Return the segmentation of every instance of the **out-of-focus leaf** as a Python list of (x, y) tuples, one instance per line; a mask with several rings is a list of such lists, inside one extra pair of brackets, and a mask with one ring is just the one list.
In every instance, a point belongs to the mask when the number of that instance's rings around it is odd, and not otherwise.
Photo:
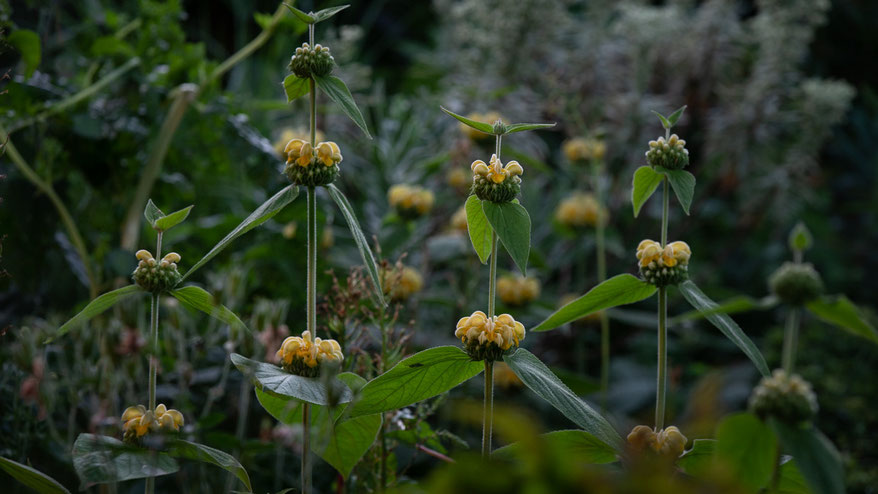
[(319, 88), (333, 101), (339, 106), (342, 110), (364, 133), (370, 139), (372, 138), (364, 118), (345, 83), (337, 77), (331, 76), (314, 76), (313, 78)]
[(771, 428), (755, 416), (748, 413), (737, 413), (726, 418), (718, 425), (716, 436), (717, 441), (715, 458), (744, 486), (754, 493), (768, 485), (774, 471), (778, 448), (777, 439)]
[(483, 210), (482, 205), (482, 201), (475, 195), (470, 195), (465, 204), (465, 209), (467, 217), (467, 227), (469, 236), (473, 247), (482, 263), (485, 264), (488, 260), (490, 256), (492, 248), (492, 235), (493, 231)]
[(300, 10), (285, 2), (282, 4), (287, 7), (295, 16), (304, 22), (308, 24), (312, 24), (317, 22), (317, 20), (314, 16), (310, 14)]
[(112, 483), (128, 480), (166, 475), (179, 471), (179, 466), (175, 459), (165, 453), (134, 446), (129, 446), (114, 438), (90, 434), (80, 434), (74, 443), (72, 453), (73, 465), (81, 482), (82, 489), (97, 484)]
[(340, 208), (359, 250), (365, 266), (373, 282), (376, 296), (381, 304), (386, 304), (380, 276), (376, 262), (368, 241), (361, 228), (351, 205), (344, 194), (335, 186), (335, 185), (331, 184), (326, 187), (332, 198)]
[(789, 247), (795, 251), (804, 251), (809, 249), (813, 243), (813, 239), (812, 235), (803, 222), (799, 221), (795, 226), (790, 233), (788, 240)]
[(490, 225), (497, 234), (501, 242), (523, 274), (526, 275), (527, 264), (530, 251), (531, 231), (531, 220), (525, 208), (516, 202), (496, 203), (489, 201), (482, 201), (482, 208)]
[(242, 465), (232, 456), (222, 451), (201, 444), (183, 440), (175, 440), (168, 452), (168, 456), (198, 461), (215, 465), (235, 475), (246, 487), (249, 491), (253, 491), (248, 474)]
[[(607, 464), (617, 461), (617, 451), (590, 433), (580, 430), (560, 430), (538, 436), (554, 453), (575, 458), (579, 461), (591, 464)], [(526, 454), (530, 454), (525, 445), (518, 442), (495, 450), (491, 455), (496, 458)]]
[(336, 378), (331, 380), (332, 389), (327, 389), (325, 380), (318, 378), (308, 378), (289, 373), (277, 366), (267, 363), (254, 361), (233, 352), (231, 359), (235, 366), (252, 381), (257, 388), (267, 393), (294, 398), (306, 402), (318, 405), (337, 404), (349, 402), (352, 398), (351, 390), (343, 383)]
[(694, 310), (681, 314), (670, 319), (670, 324), (675, 325), (685, 321), (695, 320), (704, 318), (707, 314), (720, 313), (731, 314), (756, 310), (766, 310), (775, 307), (779, 301), (775, 296), (768, 296), (761, 299), (756, 299), (746, 296), (737, 296), (719, 303), (715, 309), (702, 311)]
[(613, 307), (634, 303), (646, 299), (655, 293), (656, 287), (629, 274), (621, 274), (607, 280), (598, 285), (582, 296), (564, 306), (530, 331), (547, 331), (584, 317), (595, 312)]
[(41, 494), (70, 494), (70, 492), (61, 484), (51, 477), (31, 467), (11, 460), (4, 457), (0, 457), (0, 468), (17, 480), (26, 486)]
[(677, 461), (677, 466), (689, 475), (698, 478), (703, 478), (708, 475), (712, 471), (717, 440), (708, 439), (697, 439), (693, 441), (693, 447), (682, 455)]
[(349, 3), (344, 5), (323, 9), (312, 14), (316, 22), (320, 22), (325, 20), (333, 16), (339, 12), (349, 7)]
[(791, 455), (798, 468), (808, 485), (815, 494), (841, 494), (845, 492), (842, 463), (839, 453), (828, 439), (811, 424), (798, 426), (794, 425), (788, 425), (772, 419), (770, 425), (780, 439), (782, 450)]
[(688, 105), (683, 105), (683, 106), (674, 111), (672, 114), (667, 117), (667, 122), (670, 126), (665, 128), (668, 128), (674, 126), (682, 115)]
[(637, 217), (643, 205), (653, 194), (658, 186), (666, 176), (656, 171), (651, 166), (642, 166), (634, 172), (632, 191), (632, 204), (634, 212), (634, 216)]
[(770, 493), (773, 494), (813, 494), (800, 470), (791, 457), (785, 455), (785, 460), (781, 461), (780, 472), (777, 490)]
[(73, 329), (83, 324), (92, 318), (102, 313), (119, 302), (134, 295), (144, 293), (137, 285), (128, 285), (128, 286), (105, 293), (92, 300), (86, 307), (75, 316), (61, 326), (54, 335), (46, 339), (44, 343), (49, 343)]
[(843, 295), (823, 296), (810, 302), (806, 306), (815, 316), (826, 322), (837, 326), (855, 335), (868, 339), (874, 343), (878, 343), (878, 333), (863, 315), (857, 306), (852, 303), (848, 298)]
[(487, 123), (476, 121), (455, 113), (445, 108), (440, 106), (441, 110), (453, 117), (462, 123), (470, 127), (489, 135), (494, 135), (493, 125), (491, 123)]
[(243, 329), (249, 331), (249, 329), (240, 319), (237, 315), (225, 306), (217, 302), (212, 295), (200, 287), (194, 286), (186, 286), (169, 291), (170, 293), (185, 306), (194, 310), (200, 311), (225, 323), (237, 329)]
[(6, 41), (20, 53), (25, 66), (25, 76), (30, 77), (38, 66), (41, 60), (41, 49), (39, 36), (34, 31), (23, 29), (18, 29), (9, 34)]
[(144, 216), (150, 226), (155, 227), (157, 220), (165, 216), (163, 212), (149, 199), (146, 205), (144, 212)]
[(660, 120), (664, 129), (669, 129), (673, 126), (672, 125), (666, 117), (660, 113), (654, 110), (652, 110), (652, 114), (653, 112)]

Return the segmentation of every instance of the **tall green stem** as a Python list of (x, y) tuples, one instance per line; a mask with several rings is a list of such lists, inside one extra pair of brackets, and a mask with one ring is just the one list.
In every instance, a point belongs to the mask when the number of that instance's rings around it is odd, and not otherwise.
[(492, 243), (489, 267), (488, 317), (492, 318), (495, 314), (496, 283), (497, 265), (498, 237), (495, 231), (492, 234)]
[[(658, 293), (658, 333), (657, 378), (655, 425), (656, 430), (661, 430), (664, 426), (667, 385), (667, 287), (660, 287)], [(662, 247), (667, 246), (667, 238), (669, 207), (669, 186), (667, 176), (663, 181), (663, 208), (661, 238)]]
[[(154, 293), (151, 297), (150, 316), (150, 345), (151, 349), (149, 357), (149, 381), (148, 385), (149, 403), (148, 409), (153, 412), (157, 405), (156, 393), (157, 381), (157, 372), (159, 345), (159, 332), (158, 328), (159, 314), (159, 295)], [(153, 494), (155, 489), (155, 481), (154, 477), (147, 477), (145, 485), (145, 494)], [(156, 259), (161, 259), (162, 237), (162, 232), (157, 232), (156, 255)]]
[(303, 402), (303, 416), (302, 420), (303, 428), (303, 452), (301, 461), (302, 481), (302, 492), (306, 494), (310, 494), (312, 486), (312, 477), (310, 457), (311, 415), (311, 410), (309, 402)]
[(307, 299), (306, 303), (307, 321), (307, 330), (311, 332), (312, 338), (316, 336), (317, 325), (316, 324), (316, 266), (317, 262), (316, 255), (317, 248), (316, 195), (316, 191), (314, 186), (307, 187)]
[(483, 458), (489, 458), (492, 450), (491, 444), (492, 440), (493, 410), (493, 368), (494, 362), (490, 360), (485, 360), (485, 374), (484, 395), (483, 418), (482, 455)]
[(790, 307), (787, 314), (783, 348), (782, 363), (784, 371), (789, 375), (793, 372), (794, 368), (798, 344), (799, 320), (800, 310), (796, 307)]

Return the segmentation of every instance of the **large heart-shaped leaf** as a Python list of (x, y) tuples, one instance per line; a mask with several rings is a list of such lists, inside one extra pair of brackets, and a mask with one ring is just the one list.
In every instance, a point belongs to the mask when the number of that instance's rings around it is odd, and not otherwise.
[(646, 299), (655, 293), (656, 287), (629, 274), (620, 274), (601, 283), (582, 296), (564, 306), (530, 331), (547, 331), (558, 327), (581, 318), (598, 311), (622, 305), (630, 304)]
[(340, 208), (355, 241), (367, 270), (373, 282), (376, 296), (381, 303), (385, 305), (383, 290), (381, 284), (381, 280), (376, 262), (368, 241), (361, 228), (351, 205), (344, 194), (335, 186), (335, 185), (331, 184), (326, 187), (332, 198)]
[(169, 292), (173, 296), (185, 306), (193, 310), (200, 311), (225, 323), (236, 329), (243, 329), (249, 331), (249, 329), (240, 319), (235, 313), (222, 304), (219, 304), (210, 293), (199, 287), (190, 285), (175, 289)]
[(465, 204), (465, 209), (467, 217), (467, 227), (469, 236), (472, 244), (481, 262), (486, 263), (491, 254), (492, 246), (492, 237), (493, 231), (483, 210), (482, 205), (482, 201), (475, 195), (470, 195)]
[(853, 334), (867, 339), (878, 344), (878, 333), (863, 315), (857, 306), (852, 303), (848, 298), (843, 295), (836, 296), (824, 296), (807, 303), (806, 307), (818, 318), (828, 323), (839, 327)]
[(280, 191), (261, 205), (218, 243), (203, 257), (184, 274), (181, 281), (184, 280), (228, 246), (232, 241), (268, 220), (276, 214), (284, 207), (293, 201), (298, 196), (298, 187), (290, 185)]
[(46, 339), (44, 343), (49, 343), (73, 329), (83, 324), (92, 318), (104, 312), (119, 302), (136, 294), (146, 294), (137, 285), (129, 285), (122, 288), (108, 292), (97, 297), (93, 300), (81, 311), (75, 316), (61, 326), (54, 335)]
[(45, 474), (31, 467), (11, 460), (4, 457), (0, 457), (0, 468), (17, 480), (26, 486), (41, 494), (70, 494), (69, 490), (57, 481)]
[(754, 493), (768, 485), (774, 471), (777, 458), (777, 439), (770, 427), (753, 415), (748, 413), (738, 413), (725, 418), (717, 427), (716, 437), (717, 441), (715, 459), (744, 486)]
[(449, 115), (453, 117), (465, 125), (489, 135), (494, 135), (493, 123), (488, 123), (476, 121), (455, 113), (441, 106), (440, 109)]
[(306, 402), (319, 405), (336, 404), (349, 402), (352, 398), (351, 390), (343, 383), (336, 378), (329, 381), (329, 387), (324, 379), (303, 377), (289, 373), (274, 365), (249, 359), (233, 352), (231, 359), (238, 369), (249, 378), (257, 388), (267, 393), (293, 398)]
[(659, 167), (655, 170), (666, 175), (685, 213), (689, 216), (691, 203), (693, 199), (696, 182), (695, 176), (684, 170), (669, 170)]
[(482, 208), (491, 226), (505, 248), (521, 271), (525, 275), (530, 251), (531, 229), (531, 220), (525, 208), (516, 202), (496, 203), (489, 201), (482, 201)]
[(772, 419), (770, 424), (780, 440), (783, 451), (791, 455), (799, 470), (809, 486), (815, 494), (841, 494), (845, 492), (842, 463), (839, 453), (828, 439), (811, 424), (803, 425), (787, 425)]
[[(606, 464), (615, 462), (618, 458), (616, 450), (590, 433), (580, 430), (560, 430), (541, 435), (539, 439), (545, 442), (552, 451), (571, 456), (582, 462), (592, 464)], [(492, 457), (499, 458), (506, 456), (515, 456), (529, 453), (521, 443), (515, 443), (492, 451)]]
[(74, 443), (72, 454), (73, 464), (83, 488), (97, 484), (112, 483), (128, 480), (166, 475), (179, 471), (179, 466), (175, 459), (164, 453), (125, 444), (114, 438), (91, 434), (80, 434)]
[(339, 106), (342, 110), (365, 134), (370, 140), (372, 137), (362, 114), (356, 104), (351, 93), (343, 81), (337, 77), (331, 76), (314, 76), (313, 78), (319, 88), (333, 101)]
[(232, 456), (222, 451), (201, 444), (183, 440), (175, 440), (168, 452), (168, 456), (203, 462), (215, 465), (235, 475), (246, 487), (248, 491), (252, 491), (252, 487), (250, 481), (249, 476), (243, 466)]
[(728, 315), (716, 312), (718, 305), (703, 293), (691, 280), (687, 280), (677, 286), (685, 298), (693, 308), (703, 312), (706, 318), (747, 355), (763, 376), (767, 376), (770, 372), (764, 358), (750, 338), (742, 330)]
[(385, 373), (368, 382), (361, 392), (360, 398), (351, 406), (350, 417), (374, 414), (401, 408), (441, 394), (472, 378), (483, 370), (484, 366), (482, 362), (474, 362), (461, 348), (450, 346), (441, 346), (424, 350), (402, 361)]
[(621, 438), (607, 420), (574, 393), (534, 355), (522, 347), (513, 353), (504, 357), (504, 361), (529, 389), (545, 400), (582, 429), (591, 434), (617, 451), (621, 451), (623, 443)]
[(642, 166), (634, 172), (632, 191), (632, 203), (635, 219), (638, 215), (643, 205), (653, 194), (658, 186), (666, 176), (656, 171), (651, 166)]

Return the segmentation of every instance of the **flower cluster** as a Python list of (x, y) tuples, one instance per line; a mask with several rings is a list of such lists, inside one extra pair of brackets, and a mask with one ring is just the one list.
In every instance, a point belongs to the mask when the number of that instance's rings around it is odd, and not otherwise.
[(339, 170), (338, 165), (343, 159), (339, 146), (334, 141), (320, 142), (314, 147), (310, 142), (299, 139), (292, 139), (287, 144), (284, 150), (287, 155), (287, 164), (285, 168), (285, 173), (290, 181), (296, 185), (315, 186), (322, 186), (332, 183), (338, 175)]
[[(501, 119), (501, 115), (495, 112), (488, 112), (484, 113), (472, 112), (466, 118), (480, 122), (486, 122), (492, 124)], [(474, 140), (481, 140), (491, 136), (460, 122), (459, 126), (463, 134)]]
[(683, 453), (686, 444), (688, 440), (679, 430), (676, 426), (670, 426), (657, 432), (645, 425), (637, 425), (627, 437), (629, 448), (636, 453), (642, 454), (648, 452), (670, 459), (676, 459)]
[(592, 227), (597, 225), (599, 221), (605, 223), (608, 215), (606, 209), (602, 207), (593, 194), (583, 193), (578, 192), (562, 200), (555, 212), (555, 216), (558, 222), (568, 227), (573, 228)]
[(300, 78), (321, 77), (329, 75), (332, 71), (334, 66), (334, 59), (330, 53), (330, 49), (319, 44), (315, 44), (313, 48), (307, 43), (303, 43), (301, 47), (296, 48), (295, 53), (292, 57), (288, 69)]
[(280, 359), (282, 368), (290, 373), (306, 377), (318, 377), (321, 364), (339, 364), (345, 359), (339, 344), (335, 339), (324, 340), (318, 337), (312, 338), (311, 331), (304, 331), (300, 337), (288, 337), (284, 340), (276, 354)]
[(422, 289), (423, 285), (423, 278), (417, 270), (408, 266), (398, 266), (391, 269), (384, 269), (382, 272), (382, 286), (385, 294), (395, 301), (400, 301), (405, 300)]
[(673, 242), (662, 248), (660, 243), (647, 239), (638, 244), (636, 256), (639, 262), (639, 268), (641, 277), (648, 282), (658, 287), (678, 284), (688, 278), (688, 263), (692, 252), (687, 243), (680, 241)]
[(172, 252), (164, 256), (161, 261), (157, 261), (149, 251), (143, 249), (136, 252), (136, 258), (139, 260), (138, 265), (132, 275), (132, 279), (138, 286), (147, 291), (158, 294), (171, 289), (180, 282), (181, 276), (177, 268), (177, 264), (181, 259), (179, 254)]
[(800, 263), (786, 262), (769, 277), (769, 288), (777, 297), (785, 303), (796, 306), (802, 305), (818, 297), (823, 291), (823, 283), (819, 274), (810, 263)]
[(512, 201), (520, 191), (520, 185), (523, 168), (517, 161), (510, 161), (504, 166), (495, 153), (490, 160), (490, 165), (481, 160), (474, 161), (471, 166), (473, 174), (473, 191), (479, 199), (500, 203)]
[(538, 279), (513, 275), (500, 277), (497, 281), (497, 294), (503, 303), (512, 306), (522, 306), (536, 299), (540, 293), (540, 285)]
[[(287, 159), (288, 155), (286, 147), (290, 141), (295, 139), (306, 140), (310, 139), (309, 129), (301, 127), (286, 127), (281, 130), (280, 135), (274, 143), (273, 146), (280, 157), (285, 160)], [(315, 132), (316, 139), (318, 142), (324, 140), (324, 133), (318, 129)]]
[(503, 354), (514, 346), (518, 346), (525, 336), (525, 327), (519, 322), (515, 321), (511, 315), (503, 314), (489, 318), (483, 311), (476, 311), (471, 316), (462, 318), (457, 323), (455, 337), (460, 338), (471, 358), (478, 361), (485, 360), (494, 361), (501, 360)]
[(169, 431), (179, 431), (179, 429), (184, 423), (184, 418), (181, 412), (174, 409), (168, 409), (164, 404), (160, 404), (153, 410), (148, 410), (144, 405), (139, 405), (128, 407), (123, 413), (121, 418), (123, 431), (123, 438), (127, 443), (135, 442), (140, 438), (149, 432), (154, 432), (162, 430)]
[(579, 137), (566, 140), (563, 144), (562, 149), (564, 154), (570, 162), (583, 162), (593, 160), (601, 160), (605, 156), (606, 150), (606, 144), (602, 140), (591, 138), (584, 138)]
[(817, 398), (810, 384), (799, 376), (794, 374), (790, 375), (783, 370), (777, 368), (771, 376), (763, 378), (754, 390), (749, 399), (749, 409), (763, 419), (771, 417), (790, 424), (798, 424), (812, 419), (818, 410)]
[(646, 153), (646, 159), (648, 164), (654, 167), (659, 166), (671, 170), (679, 170), (689, 165), (689, 154), (685, 146), (686, 141), (674, 134), (666, 141), (664, 137), (660, 137), (656, 140), (649, 141), (649, 149)]
[(397, 213), (401, 217), (407, 219), (413, 219), (427, 214), (433, 207), (435, 200), (433, 192), (420, 186), (403, 184), (397, 184), (390, 187), (388, 191), (388, 201), (390, 205)]

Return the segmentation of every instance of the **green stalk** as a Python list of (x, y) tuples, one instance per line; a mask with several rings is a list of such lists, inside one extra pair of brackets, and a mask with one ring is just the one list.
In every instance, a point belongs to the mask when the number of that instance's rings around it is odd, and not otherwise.
[(782, 364), (784, 370), (789, 376), (793, 372), (795, 363), (798, 343), (798, 337), (800, 317), (800, 310), (796, 307), (790, 307), (787, 314), (785, 331), (783, 347)]
[(317, 262), (316, 255), (317, 251), (316, 192), (314, 185), (307, 188), (307, 295), (306, 306), (307, 318), (307, 328), (311, 333), (312, 338), (316, 338), (316, 266)]
[[(158, 327), (159, 315), (159, 295), (155, 293), (151, 295), (150, 326), (150, 340), (151, 350), (149, 360), (149, 384), (148, 382), (149, 404), (148, 409), (153, 412), (157, 406), (156, 393), (157, 373), (159, 342), (159, 331)], [(154, 477), (147, 477), (145, 485), (145, 494), (153, 494), (155, 489), (155, 481)], [(162, 232), (157, 232), (156, 259), (161, 259), (162, 237)]]
[[(658, 338), (657, 383), (655, 421), (655, 427), (657, 431), (664, 428), (665, 411), (667, 387), (667, 287), (661, 287), (658, 291)], [(663, 208), (661, 238), (662, 247), (667, 246), (667, 236), (669, 209), (669, 184), (666, 176), (663, 181)]]
[(490, 360), (485, 360), (485, 373), (484, 396), (483, 419), (482, 452), (482, 458), (486, 459), (490, 457), (492, 448), (491, 446), (492, 438), (493, 408), (493, 370), (494, 362)]

